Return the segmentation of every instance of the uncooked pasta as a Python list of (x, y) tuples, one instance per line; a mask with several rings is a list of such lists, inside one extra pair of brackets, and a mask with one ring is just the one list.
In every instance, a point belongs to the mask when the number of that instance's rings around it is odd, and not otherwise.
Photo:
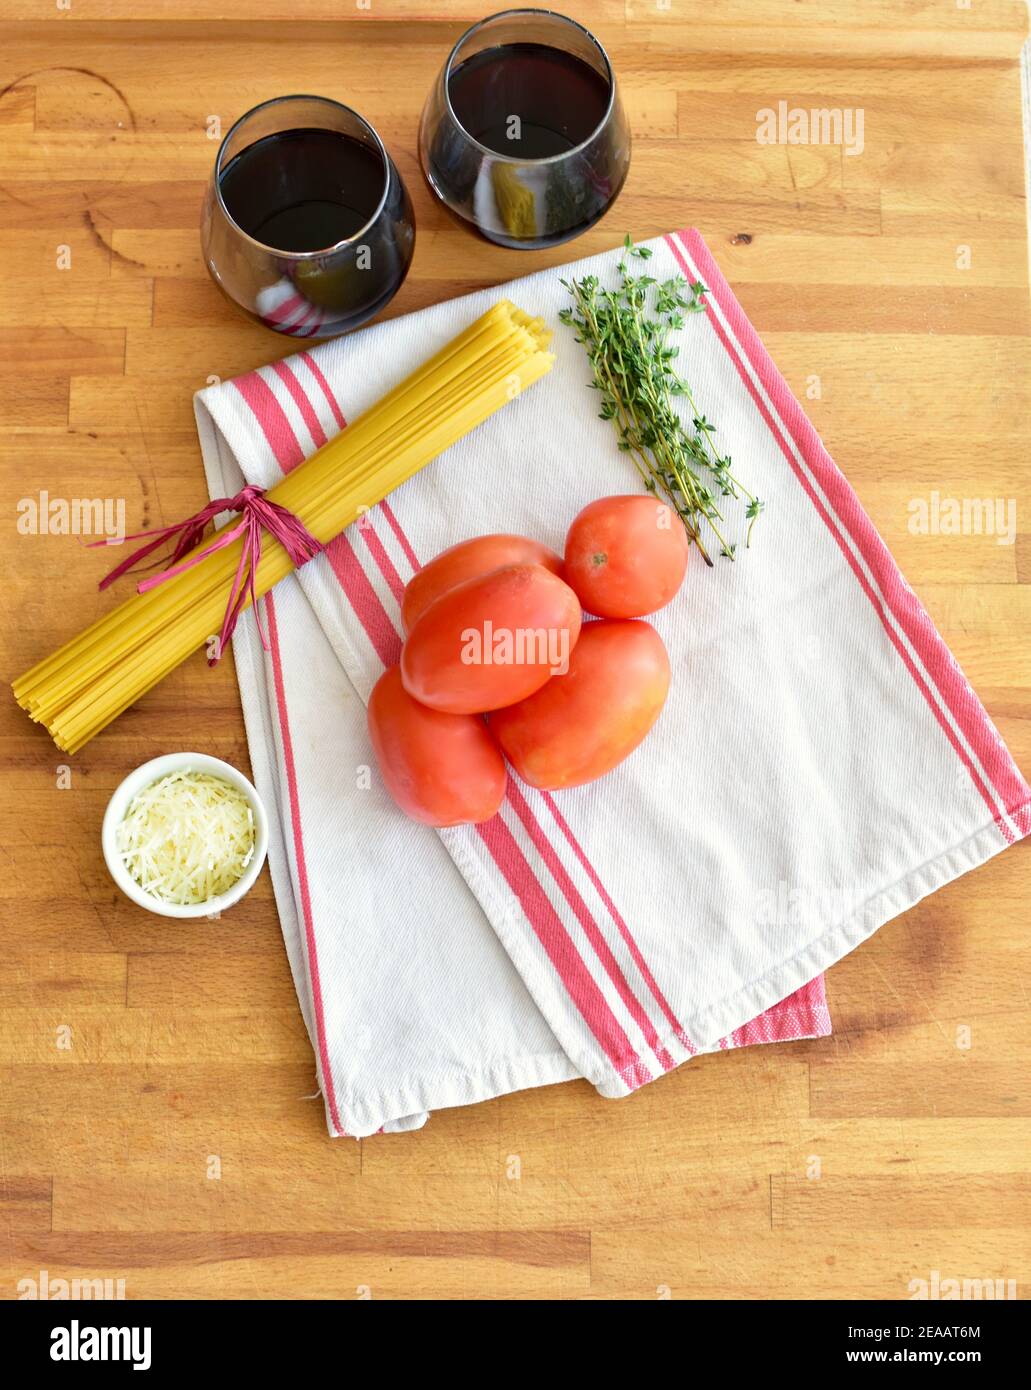
[[(382, 498), (549, 370), (554, 358), (547, 350), (551, 335), (542, 325), (504, 299), (267, 492), (267, 497), (296, 516), (316, 540), (325, 545)], [(13, 683), (16, 698), (35, 720), (44, 724), (60, 749), (73, 754), (219, 631), (242, 554), (241, 537), (145, 592), (135, 594)], [(253, 579), (256, 596), (264, 594), (295, 567), (288, 553), (276, 539), (266, 534)], [(195, 555), (211, 542), (203, 541), (190, 554)]]

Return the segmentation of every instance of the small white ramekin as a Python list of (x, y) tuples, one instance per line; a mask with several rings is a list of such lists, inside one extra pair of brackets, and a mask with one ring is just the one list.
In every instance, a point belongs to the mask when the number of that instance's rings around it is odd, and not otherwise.
[[(116, 884), (128, 898), (153, 913), (179, 919), (193, 919), (213, 916), (233, 906), (250, 890), (260, 873), (266, 859), (268, 844), (268, 819), (263, 805), (252, 783), (230, 764), (209, 755), (186, 752), (164, 755), (141, 765), (122, 782), (111, 798), (104, 816), (101, 835), (103, 854), (110, 873)], [(141, 789), (171, 772), (188, 770), (208, 773), (221, 778), (245, 793), (253, 810), (255, 833), (255, 848), (251, 861), (238, 881), (224, 893), (199, 904), (181, 905), (166, 902), (145, 891), (133, 878), (117, 848), (116, 832), (133, 798)]]

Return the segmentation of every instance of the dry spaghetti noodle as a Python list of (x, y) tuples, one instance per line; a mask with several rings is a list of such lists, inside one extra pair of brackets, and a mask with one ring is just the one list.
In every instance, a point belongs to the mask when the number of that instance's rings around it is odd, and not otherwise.
[[(369, 508), (549, 370), (554, 358), (547, 350), (551, 337), (539, 319), (532, 319), (507, 301), (501, 301), (268, 492), (267, 497), (293, 513), (319, 542), (328, 543)], [(12, 687), (19, 704), (48, 729), (59, 748), (72, 754), (206, 642), (221, 626), (228, 592), (240, 561), (242, 541), (237, 540), (145, 593), (134, 595), (17, 680)], [(293, 563), (279, 541), (267, 536), (253, 579), (259, 597), (292, 570)]]

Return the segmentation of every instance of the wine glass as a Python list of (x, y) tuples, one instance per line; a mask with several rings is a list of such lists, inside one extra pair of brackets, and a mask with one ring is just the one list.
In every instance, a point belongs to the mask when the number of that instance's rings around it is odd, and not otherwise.
[(406, 277), (414, 249), (414, 216), (409, 196), (397, 170), (374, 128), (349, 107), (322, 96), (296, 95), (273, 99), (251, 109), (234, 124), (221, 144), (203, 208), (201, 231), (204, 257), (212, 277), (228, 298), (255, 320), (278, 332), (298, 337), (331, 337), (351, 330), (383, 310)]
[(468, 29), (457, 42), (437, 78), (422, 114), (419, 142), (421, 165), (432, 191), (456, 217), (494, 243), (513, 248), (539, 248), (570, 240), (594, 224), (612, 204), (625, 182), (630, 160), (630, 133), (608, 56), (596, 38), (576, 21), (546, 10), (512, 9), (490, 17)]

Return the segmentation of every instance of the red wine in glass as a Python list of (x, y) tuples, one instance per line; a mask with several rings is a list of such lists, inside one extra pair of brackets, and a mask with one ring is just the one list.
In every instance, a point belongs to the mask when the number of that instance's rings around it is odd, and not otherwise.
[(448, 58), (424, 110), (420, 132), (420, 157), (429, 184), (450, 212), (490, 240), (510, 247), (533, 248), (565, 242), (593, 225), (611, 205), (623, 185), (629, 165), (630, 137), (609, 60), (599, 42), (576, 22), (547, 11), (514, 10), (487, 19), (464, 34)]
[(451, 105), (460, 123), (477, 141), (497, 154), (531, 161), (563, 155), (587, 141), (603, 120), (610, 98), (610, 85), (599, 71), (573, 54), (539, 43), (513, 43), (488, 47), (460, 63), (451, 74), (449, 89)]
[(285, 130), (265, 136), (237, 153), (223, 169), (220, 180), (221, 196), (232, 217), (252, 238), (276, 250), (296, 253), (335, 245), (359, 232), (375, 211), (382, 192), (383, 166), (377, 150), (341, 132), (315, 128)]
[(414, 218), (407, 192), (377, 133), (352, 110), (322, 97), (279, 98), (253, 110), (233, 127), (220, 150), (205, 205), (201, 239), (210, 273), (230, 299), (254, 318), (277, 331), (299, 337), (330, 337), (361, 325), (387, 305), (405, 278), (414, 248)]

